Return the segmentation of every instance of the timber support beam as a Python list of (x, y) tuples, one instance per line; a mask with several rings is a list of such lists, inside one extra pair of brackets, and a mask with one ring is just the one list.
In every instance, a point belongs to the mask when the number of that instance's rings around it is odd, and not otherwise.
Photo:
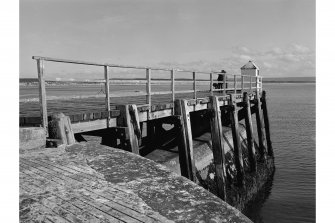
[(216, 176), (217, 191), (219, 196), (222, 200), (226, 200), (226, 176), (225, 159), (225, 155), (223, 138), (221, 116), (221, 112), (219, 104), (218, 96), (210, 96), (210, 100), (209, 107), (211, 110), (210, 123), (212, 142), (213, 155), (215, 168)]
[(256, 172), (257, 170), (257, 161), (256, 156), (254, 143), (253, 130), (252, 117), (249, 99), (248, 93), (244, 91), (243, 96), (244, 108), (243, 108), (245, 111), (245, 123), (247, 136), (248, 152), (248, 157), (250, 165), (250, 168), (251, 172)]
[(242, 153), (240, 137), (239, 132), (238, 112), (236, 102), (236, 95), (234, 94), (230, 94), (229, 106), (230, 108), (229, 110), (230, 114), (231, 126), (233, 139), (234, 149), (235, 164), (237, 172), (237, 180), (238, 184), (243, 186), (245, 185), (244, 178), (244, 169)]
[(265, 144), (265, 134), (264, 127), (263, 116), (261, 110), (261, 106), (259, 94), (257, 91), (255, 98), (256, 117), (257, 127), (258, 136), (259, 152), (262, 160), (265, 162), (267, 161), (267, 150)]
[(129, 136), (129, 144), (128, 146), (122, 149), (132, 152), (136, 154), (139, 154), (139, 147), (141, 140), (141, 130), (139, 122), (139, 118), (138, 114), (137, 107), (136, 105), (118, 105), (118, 109), (120, 110), (120, 115), (117, 120), (117, 123), (118, 127), (128, 127), (126, 128), (125, 129), (126, 133), (124, 134)]
[(264, 123), (265, 130), (266, 134), (267, 147), (268, 155), (272, 157), (273, 157), (273, 151), (271, 139), (270, 134), (270, 127), (268, 113), (266, 98), (266, 91), (263, 91), (262, 94), (261, 101), (262, 105), (261, 106), (263, 111)]
[(179, 159), (181, 171), (181, 175), (191, 180), (192, 181), (197, 182), (195, 164), (193, 150), (193, 141), (192, 136), (190, 116), (188, 107), (187, 100), (183, 99), (177, 99), (175, 102), (175, 113), (180, 119), (178, 127), (180, 131), (178, 135), (180, 137), (178, 141), (179, 142), (178, 147), (179, 155)]

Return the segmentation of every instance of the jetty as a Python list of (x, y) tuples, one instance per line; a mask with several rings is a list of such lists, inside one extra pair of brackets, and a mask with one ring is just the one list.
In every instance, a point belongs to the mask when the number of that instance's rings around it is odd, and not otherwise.
[[(187, 70), (172, 68), (146, 67), (99, 63), (34, 56), (37, 66), (39, 92), (38, 115), (20, 115), (20, 217), (22, 221), (42, 218), (48, 221), (119, 222), (206, 222), (213, 220), (219, 222), (250, 222), (240, 211), (257, 196), (257, 192), (272, 178), (274, 171), (274, 157), (271, 139), (266, 93), (262, 88), (262, 78), (259, 74), (259, 68), (251, 61), (242, 67), (240, 75), (227, 74), (226, 72)], [(78, 109), (72, 110), (52, 105), (52, 101), (47, 99), (45, 73), (46, 63), (67, 63), (101, 67), (104, 75), (104, 98), (82, 98), (72, 103), (78, 103)], [(139, 82), (145, 86), (145, 92), (135, 92), (124, 95), (111, 94), (111, 81), (125, 81), (136, 86)], [(146, 78), (126, 79), (116, 78), (111, 75), (110, 68), (131, 69), (142, 71)], [(152, 91), (155, 84), (169, 85), (169, 91)], [(87, 135), (99, 137), (100, 143), (85, 142)], [(192, 90), (187, 90), (178, 88), (181, 82), (191, 84)], [(164, 78), (153, 78), (151, 73), (156, 71), (164, 73)], [(217, 75), (223, 75), (223, 81), (216, 81)], [(81, 106), (83, 101), (90, 106)], [(254, 114), (256, 122), (252, 123)]]

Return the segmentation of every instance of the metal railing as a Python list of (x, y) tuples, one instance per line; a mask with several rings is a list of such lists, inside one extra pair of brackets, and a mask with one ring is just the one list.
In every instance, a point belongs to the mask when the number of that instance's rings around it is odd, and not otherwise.
[[(218, 72), (214, 72), (191, 70), (185, 70), (174, 68), (147, 67), (143, 66), (117, 65), (119, 64), (101, 63), (72, 60), (51, 58), (47, 57), (33, 56), (32, 58), (36, 60), (37, 62), (39, 85), (39, 92), (40, 110), (42, 122), (42, 126), (46, 129), (47, 134), (47, 127), (48, 119), (47, 113), (46, 92), (44, 72), (45, 68), (44, 65), (44, 61), (75, 64), (95, 66), (99, 66), (104, 68), (105, 98), (105, 108), (109, 115), (110, 109), (111, 98), (121, 96), (110, 96), (110, 80), (111, 80), (109, 68), (120, 68), (145, 70), (146, 74), (146, 78), (144, 79), (129, 80), (129, 82), (134, 84), (140, 80), (146, 84), (146, 92), (141, 94), (135, 91), (133, 95), (127, 95), (129, 96), (137, 96), (142, 95), (146, 96), (146, 105), (148, 105), (150, 111), (152, 103), (152, 96), (157, 95), (171, 94), (171, 102), (175, 102), (176, 94), (191, 93), (193, 98), (197, 99), (199, 92), (207, 92), (211, 95), (218, 94), (226, 95), (228, 93), (236, 93), (240, 91), (247, 91), (251, 92), (255, 91), (259, 92), (262, 88), (262, 77), (258, 76), (236, 75)], [(170, 78), (162, 80), (154, 80), (152, 77), (152, 70), (161, 71), (166, 71), (170, 72)], [(153, 92), (152, 89), (153, 81), (156, 83), (170, 83), (170, 91), (159, 91)], [(176, 90), (176, 82), (192, 82), (192, 90)], [(192, 74), (192, 79), (186, 79), (184, 78), (176, 79), (177, 73), (188, 73)], [(209, 90), (202, 90), (196, 87), (201, 86), (201, 82), (209, 84)], [(205, 79), (196, 78), (196, 74), (204, 74), (210, 76)], [(223, 81), (214, 80), (213, 75), (223, 75)], [(113, 80), (124, 80), (126, 79), (121, 79), (113, 78)]]

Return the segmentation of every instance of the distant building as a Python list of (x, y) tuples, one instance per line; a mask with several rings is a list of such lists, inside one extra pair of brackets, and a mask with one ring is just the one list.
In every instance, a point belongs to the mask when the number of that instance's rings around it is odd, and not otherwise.
[(241, 75), (255, 76), (259, 76), (259, 69), (257, 65), (251, 61), (248, 62), (248, 63), (241, 67)]

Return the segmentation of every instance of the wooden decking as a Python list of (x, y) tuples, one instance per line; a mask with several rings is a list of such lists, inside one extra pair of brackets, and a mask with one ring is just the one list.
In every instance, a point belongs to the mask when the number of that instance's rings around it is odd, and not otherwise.
[(20, 150), (20, 222), (31, 222), (35, 221), (44, 222), (202, 222), (250, 222), (246, 217), (212, 194), (185, 178), (175, 175), (164, 167), (154, 162), (131, 153), (93, 143), (74, 144), (66, 148), (54, 148), (38, 150)]

